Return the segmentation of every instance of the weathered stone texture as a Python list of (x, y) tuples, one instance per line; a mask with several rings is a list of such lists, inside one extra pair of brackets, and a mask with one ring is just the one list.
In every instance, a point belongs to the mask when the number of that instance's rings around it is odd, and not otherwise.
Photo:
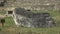
[(24, 10), (26, 9), (20, 8), (16, 8), (15, 10), (15, 14), (17, 21), (21, 26), (28, 27), (38, 27), (36, 28), (45, 27), (54, 27), (56, 24), (52, 18), (49, 13), (35, 13), (28, 11)]

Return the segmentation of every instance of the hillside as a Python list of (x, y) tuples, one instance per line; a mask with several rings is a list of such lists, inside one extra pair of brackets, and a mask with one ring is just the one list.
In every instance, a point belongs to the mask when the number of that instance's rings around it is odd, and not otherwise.
[(44, 12), (46, 12), (50, 13), (52, 17), (56, 23), (56, 27), (48, 28), (25, 28), (20, 26), (16, 26), (14, 22), (12, 17), (7, 17), (6, 20), (5, 25), (6, 26), (2, 27), (0, 22), (0, 34), (18, 34), (20, 32), (22, 34), (32, 34), (30, 33), (35, 34), (60, 34), (60, 13), (55, 11), (36, 11), (36, 10), (33, 12), (41, 12), (39, 13)]
[(6, 5), (5, 3), (5, 7), (22, 7), (27, 9), (40, 10), (58, 10), (59, 12), (60, 8), (60, 0), (7, 0)]
[[(6, 21), (5, 21), (4, 27), (2, 27), (2, 24), (0, 23), (0, 34), (18, 34), (18, 33), (21, 33), (21, 34), (60, 34), (60, 12), (57, 12), (57, 11), (60, 11), (60, 0), (7, 0), (7, 2), (4, 5), (3, 7), (0, 6), (0, 14), (6, 14), (6, 10), (10, 11), (8, 9), (10, 9), (10, 10), (16, 7), (22, 7), (27, 9), (33, 9), (32, 11), (36, 13), (38, 12), (38, 13), (44, 13), (44, 12), (47, 12), (50, 13), (51, 17), (53, 18), (56, 24), (56, 26), (55, 27), (52, 27), (50, 28), (49, 26), (48, 28), (26, 28), (27, 27), (17, 26), (14, 22), (14, 21), (12, 17), (6, 17), (6, 19), (5, 19)], [(0, 3), (3, 2), (3, 0), (0, 0)], [(53, 12), (52, 10), (54, 10)], [(55, 10), (57, 10), (56, 12)], [(49, 10), (49, 11), (46, 11)], [(9, 14), (8, 15), (9, 15)], [(7, 16), (7, 15), (6, 15)]]

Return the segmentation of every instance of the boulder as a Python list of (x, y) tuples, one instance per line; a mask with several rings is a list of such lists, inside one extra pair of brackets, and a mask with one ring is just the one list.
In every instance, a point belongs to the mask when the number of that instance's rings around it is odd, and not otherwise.
[[(23, 8), (16, 8), (14, 13), (15, 13), (16, 18), (18, 23), (20, 23), (21, 26), (28, 27), (38, 28), (43, 27), (54, 27), (56, 24), (52, 18), (49, 13), (34, 13), (31, 11), (27, 11)], [(22, 18), (21, 19), (21, 17), (22, 17)]]

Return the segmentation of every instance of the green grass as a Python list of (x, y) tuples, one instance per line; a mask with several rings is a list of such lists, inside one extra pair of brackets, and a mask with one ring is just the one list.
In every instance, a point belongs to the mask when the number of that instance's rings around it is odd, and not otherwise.
[(0, 14), (6, 14), (6, 11), (4, 10), (0, 10)]
[(21, 32), (21, 34), (32, 34), (30, 33), (37, 34), (60, 34), (60, 12), (54, 11), (42, 11), (38, 10), (40, 11), (33, 11), (36, 12), (41, 13), (42, 12), (46, 12), (50, 13), (51, 17), (55, 20), (56, 24), (57, 24), (56, 27), (48, 28), (26, 28), (18, 26), (16, 26), (14, 22), (12, 17), (10, 17), (6, 18), (5, 26), (3, 27), (0, 26), (1, 30), (0, 33), (3, 34), (18, 34), (18, 32)]
[(5, 24), (9, 26), (11, 26), (15, 25), (14, 21), (12, 17), (7, 17), (5, 20)]

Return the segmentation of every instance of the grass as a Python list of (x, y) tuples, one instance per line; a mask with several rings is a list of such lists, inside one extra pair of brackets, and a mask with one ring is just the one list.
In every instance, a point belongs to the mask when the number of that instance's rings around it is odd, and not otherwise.
[(57, 25), (56, 27), (48, 28), (26, 28), (18, 26), (16, 26), (14, 22), (12, 17), (7, 17), (6, 19), (5, 26), (3, 27), (0, 26), (0, 31), (1, 29), (0, 34), (18, 34), (20, 32), (22, 34), (32, 34), (30, 33), (37, 34), (60, 34), (60, 13), (55, 11), (42, 11), (38, 10), (40, 11), (33, 11), (36, 12), (40, 13), (43, 12), (47, 12), (51, 14), (51, 16), (55, 21)]
[(6, 11), (4, 10), (0, 10), (0, 14), (6, 14)]

